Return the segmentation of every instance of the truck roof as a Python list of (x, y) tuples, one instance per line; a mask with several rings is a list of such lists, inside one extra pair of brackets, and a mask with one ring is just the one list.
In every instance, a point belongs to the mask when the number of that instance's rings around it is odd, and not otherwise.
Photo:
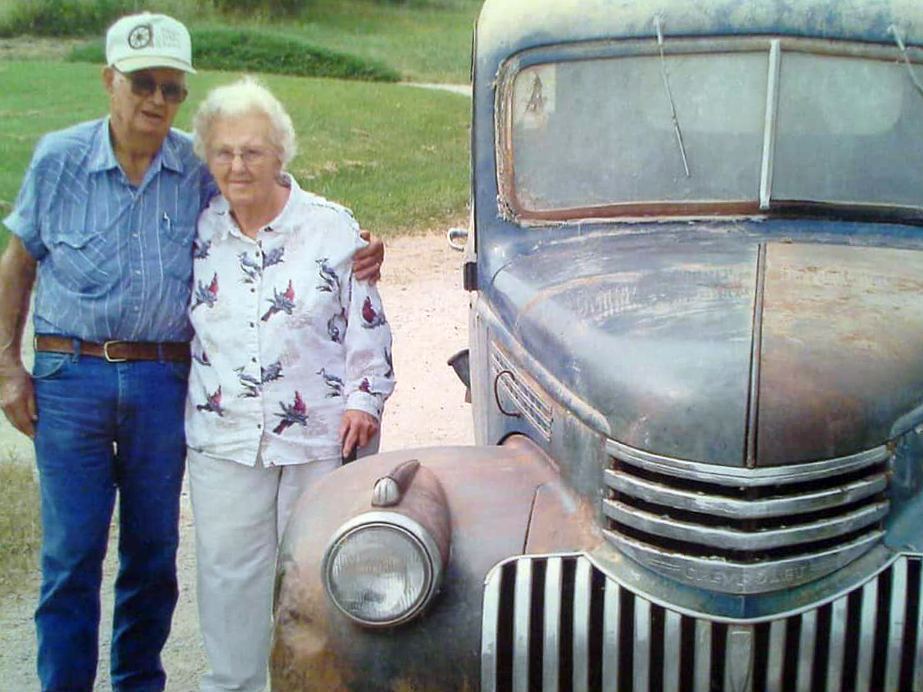
[(889, 28), (893, 25), (907, 45), (923, 45), (923, 4), (918, 0), (485, 0), (477, 25), (479, 61), (482, 67), (488, 67), (514, 52), (551, 43), (617, 38), (649, 38), (655, 36), (654, 17), (658, 17), (665, 37), (683, 37), (737, 35), (790, 35), (894, 44), (895, 39)]

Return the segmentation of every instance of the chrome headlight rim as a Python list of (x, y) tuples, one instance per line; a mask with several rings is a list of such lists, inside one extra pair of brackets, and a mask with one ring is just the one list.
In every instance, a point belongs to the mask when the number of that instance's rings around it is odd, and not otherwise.
[[(322, 563), (322, 579), (327, 596), (339, 612), (355, 623), (368, 628), (386, 628), (398, 626), (413, 619), (423, 612), (439, 589), (442, 580), (443, 568), (443, 560), (438, 545), (430, 533), (422, 524), (402, 513), (385, 511), (373, 511), (359, 515), (343, 524), (334, 534), (325, 551)], [(369, 528), (387, 529), (398, 532), (415, 544), (424, 558), (423, 562), (426, 572), (423, 588), (410, 607), (396, 617), (385, 620), (371, 620), (360, 617), (343, 606), (337, 599), (331, 587), (334, 558), (338, 550), (349, 537)]]

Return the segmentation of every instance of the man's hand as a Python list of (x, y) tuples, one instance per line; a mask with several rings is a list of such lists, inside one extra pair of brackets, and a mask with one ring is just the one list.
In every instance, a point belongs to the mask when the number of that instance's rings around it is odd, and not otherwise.
[(29, 437), (34, 438), (37, 415), (32, 382), (29, 373), (21, 366), (12, 366), (0, 369), (0, 407), (9, 422), (18, 430)]
[(378, 431), (379, 427), (378, 422), (374, 417), (363, 411), (349, 409), (344, 412), (340, 427), (340, 439), (343, 443), (342, 450), (342, 455), (344, 459), (348, 458), (355, 447), (363, 447), (368, 444)]
[(372, 235), (367, 231), (360, 231), (360, 237), (369, 242), (368, 246), (357, 251), (354, 256), (353, 269), (354, 276), (359, 280), (367, 280), (372, 283), (376, 283), (380, 278), (380, 271), (384, 258), (384, 244), (380, 239)]
[(22, 337), (29, 308), (30, 297), (36, 274), (36, 263), (19, 238), (12, 234), (0, 259), (0, 407), (6, 417), (16, 429), (32, 438), (35, 432), (36, 410), (32, 381), (29, 374), (22, 365), (21, 354)]

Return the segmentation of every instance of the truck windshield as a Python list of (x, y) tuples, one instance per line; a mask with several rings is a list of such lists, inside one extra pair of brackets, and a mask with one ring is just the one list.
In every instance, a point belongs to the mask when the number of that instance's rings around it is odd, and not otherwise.
[(768, 49), (750, 51), (658, 56), (652, 55), (562, 61), (529, 66), (515, 74), (510, 91), (509, 144), (512, 156), (507, 189), (512, 208), (526, 216), (558, 212), (559, 216), (634, 214), (643, 208), (668, 209), (681, 214), (693, 209), (720, 212), (722, 208), (758, 211), (762, 191), (771, 208), (787, 201), (867, 207), (923, 208), (923, 100), (900, 61), (781, 50), (775, 63)]

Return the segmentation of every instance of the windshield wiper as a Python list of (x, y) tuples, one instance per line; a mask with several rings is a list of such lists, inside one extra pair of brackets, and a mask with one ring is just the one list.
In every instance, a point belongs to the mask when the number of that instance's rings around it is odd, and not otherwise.
[(893, 34), (896, 43), (899, 49), (911, 80), (918, 91), (923, 95), (923, 85), (918, 81), (908, 56), (905, 45), (896, 26), (892, 24), (888, 29), (889, 33)]
[(679, 148), (686, 177), (690, 177), (690, 172), (680, 127), (666, 69), (663, 45), (663, 34), (661, 28), (661, 15), (656, 15), (653, 20), (657, 33), (657, 37), (660, 56), (660, 61), (661, 73), (665, 89), (670, 106), (673, 126)]

